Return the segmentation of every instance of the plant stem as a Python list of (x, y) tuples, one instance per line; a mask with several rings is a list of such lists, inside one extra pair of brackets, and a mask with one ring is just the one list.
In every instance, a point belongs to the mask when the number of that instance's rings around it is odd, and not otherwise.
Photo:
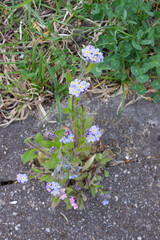
[(28, 145), (32, 146), (32, 147), (37, 149), (42, 153), (48, 157), (51, 158), (51, 155), (47, 153), (38, 147), (33, 143), (31, 142), (27, 142)]
[(84, 76), (88, 66), (89, 66), (89, 63), (87, 63), (87, 65), (85, 69), (83, 71), (78, 78), (79, 80)]
[(74, 111), (74, 96), (72, 96), (72, 124), (74, 136), (75, 141), (74, 139), (74, 148), (76, 148), (77, 144), (76, 130), (75, 124)]
[(82, 109), (82, 137), (84, 137), (84, 108), (83, 104), (81, 105)]

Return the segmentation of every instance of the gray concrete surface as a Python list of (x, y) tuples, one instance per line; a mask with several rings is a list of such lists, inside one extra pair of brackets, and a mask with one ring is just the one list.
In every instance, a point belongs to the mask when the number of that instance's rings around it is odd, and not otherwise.
[[(72, 239), (77, 240), (160, 240), (160, 133), (160, 105), (154, 103), (141, 100), (129, 106), (123, 110), (118, 118), (113, 122), (118, 105), (120, 101), (120, 97), (103, 102), (98, 99), (87, 100), (88, 111), (88, 115), (94, 115), (96, 122), (104, 129), (103, 142), (109, 146), (116, 155), (112, 162), (115, 164), (124, 161), (135, 160), (135, 162), (116, 165), (108, 168), (109, 172), (109, 178), (103, 180), (103, 185), (106, 190), (109, 189), (112, 197), (109, 205), (105, 206), (101, 205), (98, 198), (94, 198), (88, 193), (88, 200), (85, 204), (84, 210), (66, 210), (65, 205), (61, 204), (54, 210), (51, 209), (50, 195), (46, 191), (44, 183), (40, 183), (36, 181), (31, 181), (25, 185), (17, 184), (4, 185), (0, 186), (0, 240), (68, 240)], [(47, 136), (48, 133), (58, 127), (56, 123), (52, 124), (44, 121), (40, 121), (38, 112), (36, 111), (31, 114), (27, 120), (20, 122), (16, 122), (6, 128), (0, 128), (0, 181), (9, 180), (13, 180), (19, 172), (24, 172), (29, 169), (28, 165), (23, 166), (20, 156), (27, 147), (23, 142), (26, 137), (33, 137), (39, 131)], [(57, 119), (57, 111), (55, 108), (50, 117), (53, 121)], [(64, 124), (69, 124), (67, 120)]]

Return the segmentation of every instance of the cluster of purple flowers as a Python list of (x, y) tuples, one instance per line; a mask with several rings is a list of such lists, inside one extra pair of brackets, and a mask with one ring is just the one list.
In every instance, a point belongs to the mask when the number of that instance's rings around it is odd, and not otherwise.
[(73, 208), (76, 209), (78, 208), (78, 206), (75, 202), (75, 197), (73, 196), (71, 196), (69, 200), (70, 200), (70, 203)]
[(64, 200), (66, 197), (67, 199), (67, 194), (65, 193), (65, 189), (60, 187), (59, 183), (52, 181), (54, 182), (48, 182), (46, 187), (48, 192), (49, 192), (54, 196), (60, 195), (58, 196), (60, 196), (59, 199)]
[(103, 62), (103, 55), (102, 51), (101, 53), (99, 49), (94, 47), (95, 46), (89, 45), (88, 46), (82, 49), (82, 54), (85, 58), (87, 63), (88, 62), (95, 63)]
[(95, 125), (91, 126), (88, 130), (87, 128), (86, 138), (87, 142), (92, 142), (99, 141), (99, 140), (101, 136), (101, 132), (99, 128), (99, 126), (96, 126)]
[(49, 192), (54, 196), (56, 196), (60, 194), (60, 188), (61, 188), (59, 184), (59, 183), (52, 181), (54, 182), (48, 182), (46, 187), (48, 192)]
[(107, 194), (101, 193), (100, 196), (102, 200), (102, 204), (105, 205), (109, 204), (109, 201), (105, 198), (111, 198), (110, 194)]
[(73, 142), (74, 140), (74, 134), (72, 134), (72, 132), (68, 129), (67, 129), (64, 134), (64, 135), (59, 141), (65, 144), (65, 143), (69, 142)]
[(90, 85), (91, 84), (85, 81), (83, 81), (76, 79), (70, 83), (69, 92), (69, 94), (74, 95), (72, 96), (78, 97), (82, 94), (84, 94), (87, 89), (88, 89)]
[(17, 180), (19, 183), (23, 183), (24, 184), (28, 182), (28, 178), (26, 174), (20, 174), (20, 172), (17, 176)]

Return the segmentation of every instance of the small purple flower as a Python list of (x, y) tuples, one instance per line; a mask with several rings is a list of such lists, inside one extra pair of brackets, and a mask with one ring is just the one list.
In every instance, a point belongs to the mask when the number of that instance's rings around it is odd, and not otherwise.
[(78, 192), (80, 189), (77, 184), (75, 184), (75, 188)]
[(51, 189), (59, 189), (60, 187), (59, 183), (53, 181), (51, 184)]
[(67, 165), (63, 165), (63, 169), (64, 167), (67, 171), (69, 169), (69, 165), (65, 164)]
[(50, 139), (53, 140), (54, 139), (54, 135), (51, 131), (49, 134)]
[(19, 183), (23, 183), (24, 184), (28, 182), (28, 178), (26, 174), (20, 174), (20, 172), (17, 176), (17, 180)]
[(50, 149), (51, 152), (54, 152), (55, 151), (55, 147), (53, 145)]
[(86, 134), (86, 138), (87, 142), (92, 142), (99, 141), (99, 140), (101, 136), (102, 135), (100, 130), (99, 127), (99, 126), (94, 125), (92, 126), (88, 129), (87, 128)]
[(109, 201), (105, 199), (105, 200), (102, 201), (102, 204), (105, 205), (109, 204)]
[(85, 82), (87, 81), (82, 81), (77, 79), (76, 78), (74, 82), (73, 80), (70, 84), (69, 90), (69, 94), (74, 95), (72, 96), (79, 97), (82, 93), (83, 95), (88, 88), (89, 88), (90, 84), (90, 83)]
[(51, 194), (54, 196), (56, 196), (60, 194), (60, 193), (59, 189), (55, 189), (51, 191)]
[(74, 134), (72, 134), (70, 130), (66, 130), (63, 137), (59, 140), (61, 142), (65, 144), (65, 143), (69, 142), (73, 142), (74, 140)]
[(59, 199), (64, 200), (66, 197), (67, 199), (67, 194), (65, 193), (64, 195), (63, 193)]

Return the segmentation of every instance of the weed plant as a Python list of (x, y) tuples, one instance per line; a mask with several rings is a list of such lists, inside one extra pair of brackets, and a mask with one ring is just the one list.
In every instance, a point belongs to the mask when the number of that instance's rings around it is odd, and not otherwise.
[(40, 165), (39, 168), (32, 168), (31, 172), (28, 176), (25, 174), (17, 174), (17, 181), (25, 184), (28, 180), (36, 177), (42, 181), (46, 182), (46, 189), (52, 196), (52, 208), (56, 207), (61, 200), (65, 202), (68, 209), (72, 208), (77, 209), (81, 209), (84, 207), (84, 203), (87, 199), (85, 191), (90, 189), (94, 198), (97, 193), (103, 205), (107, 205), (109, 203), (108, 198), (110, 198), (109, 193), (103, 190), (103, 186), (100, 184), (103, 174), (108, 178), (108, 172), (106, 169), (106, 163), (111, 160), (112, 153), (108, 148), (103, 152), (97, 152), (93, 143), (99, 141), (102, 134), (102, 131), (98, 125), (93, 124), (93, 117), (86, 118), (86, 108), (84, 102), (84, 95), (90, 85), (86, 80), (82, 80), (85, 74), (89, 73), (95, 67), (98, 62), (103, 62), (103, 54), (98, 49), (90, 45), (83, 49), (82, 53), (87, 63), (86, 68), (82, 63), (83, 71), (77, 79), (73, 79), (69, 71), (67, 74), (67, 82), (70, 96), (68, 100), (68, 107), (63, 109), (63, 112), (70, 115), (71, 124), (71, 128), (61, 129), (50, 134), (48, 140), (43, 138), (43, 137), (39, 132), (35, 137), (35, 143), (28, 138), (25, 141), (32, 149), (24, 153), (22, 157), (23, 163), (31, 162), (35, 159), (38, 159)]

